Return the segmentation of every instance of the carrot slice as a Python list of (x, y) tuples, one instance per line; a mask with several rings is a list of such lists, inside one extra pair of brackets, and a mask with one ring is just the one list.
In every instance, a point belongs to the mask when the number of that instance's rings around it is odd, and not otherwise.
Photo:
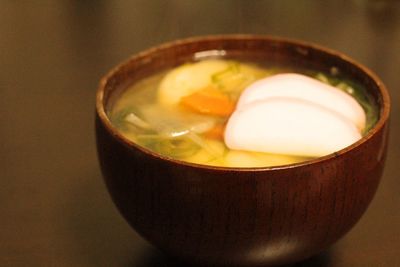
[(225, 125), (221, 124), (218, 124), (206, 132), (204, 134), (205, 137), (212, 139), (223, 140), (224, 131), (225, 129)]
[(218, 116), (229, 116), (233, 111), (235, 107), (235, 103), (230, 100), (228, 96), (224, 94), (217, 89), (212, 87), (207, 87), (197, 91), (187, 96), (181, 97), (180, 104), (187, 108), (199, 113)]

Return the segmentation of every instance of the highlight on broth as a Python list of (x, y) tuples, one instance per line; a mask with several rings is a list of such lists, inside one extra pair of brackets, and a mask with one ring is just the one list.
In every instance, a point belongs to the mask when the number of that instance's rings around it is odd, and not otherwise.
[(300, 69), (289, 69), (285, 67), (266, 67), (252, 63), (223, 59), (205, 59), (200, 61), (187, 63), (165, 72), (159, 73), (135, 83), (123, 93), (115, 103), (109, 113), (110, 121), (126, 138), (137, 144), (163, 156), (193, 163), (229, 167), (264, 167), (282, 165), (300, 162), (332, 153), (352, 144), (361, 138), (374, 125), (378, 118), (377, 107), (362, 87), (354, 82), (336, 77), (336, 68), (329, 74)]

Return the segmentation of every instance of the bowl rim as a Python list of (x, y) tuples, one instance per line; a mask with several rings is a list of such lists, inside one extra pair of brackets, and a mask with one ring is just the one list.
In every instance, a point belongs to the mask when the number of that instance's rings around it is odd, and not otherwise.
[[(95, 107), (97, 116), (106, 130), (120, 143), (130, 149), (139, 150), (149, 156), (162, 161), (166, 161), (170, 163), (200, 169), (218, 171), (238, 172), (270, 171), (297, 168), (316, 164), (336, 158), (351, 151), (365, 143), (381, 130), (389, 120), (390, 108), (390, 97), (387, 89), (385, 85), (377, 75), (367, 67), (341, 52), (326, 47), (315, 43), (301, 40), (276, 36), (255, 34), (223, 34), (219, 35), (211, 35), (197, 36), (175, 40), (154, 46), (132, 55), (118, 64), (106, 73), (101, 79), (96, 92), (96, 100)], [(318, 51), (346, 62), (360, 70), (372, 79), (377, 86), (379, 93), (382, 98), (382, 102), (379, 108), (380, 116), (374, 127), (370, 129), (366, 135), (356, 142), (342, 149), (324, 156), (301, 162), (291, 164), (262, 167), (231, 167), (215, 166), (195, 163), (174, 159), (170, 157), (159, 154), (141, 146), (131, 141), (125, 137), (113, 126), (106, 113), (104, 103), (104, 93), (108, 80), (131, 62), (139, 60), (158, 51), (170, 49), (181, 45), (205, 41), (217, 41), (219, 40), (239, 41), (250, 40), (254, 41), (258, 40), (263, 41), (279, 42), (294, 46), (301, 46)]]

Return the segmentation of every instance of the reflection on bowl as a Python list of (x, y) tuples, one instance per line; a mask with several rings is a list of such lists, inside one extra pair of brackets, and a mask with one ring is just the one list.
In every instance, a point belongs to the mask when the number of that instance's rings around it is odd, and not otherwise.
[[(311, 256), (325, 249), (349, 231), (363, 214), (371, 201), (379, 183), (385, 160), (388, 133), (389, 97), (383, 84), (371, 71), (343, 55), (325, 48), (301, 42), (261, 36), (229, 35), (187, 39), (178, 41), (147, 50), (134, 56), (114, 69), (102, 79), (97, 95), (96, 110), (96, 130), (98, 155), (105, 182), (113, 200), (121, 213), (134, 229), (151, 243), (167, 253), (181, 260), (215, 266), (219, 265), (240, 266), (272, 266), (296, 262)], [(379, 119), (374, 128), (358, 142), (336, 153), (303, 163), (267, 168), (228, 168), (197, 165), (169, 159), (157, 155), (139, 147), (123, 137), (111, 124), (106, 114), (118, 94), (133, 83), (156, 72), (178, 65), (191, 59), (204, 51), (222, 51), (231, 58), (262, 61), (267, 60), (326, 71), (333, 67), (366, 87), (379, 106)]]

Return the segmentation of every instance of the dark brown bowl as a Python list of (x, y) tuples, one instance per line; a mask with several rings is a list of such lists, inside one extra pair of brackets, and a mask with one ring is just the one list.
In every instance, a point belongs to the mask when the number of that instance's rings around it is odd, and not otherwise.
[[(134, 56), (114, 69), (102, 79), (97, 95), (96, 110), (96, 128), (98, 155), (105, 182), (115, 204), (132, 227), (152, 244), (169, 254), (184, 261), (214, 266), (220, 265), (239, 266), (273, 266), (300, 261), (325, 249), (349, 231), (360, 218), (373, 198), (381, 177), (385, 159), (388, 135), (389, 99), (387, 91), (379, 78), (366, 68), (338, 52), (306, 43), (262, 36), (234, 35), (196, 38), (178, 41), (147, 50)], [(284, 63), (326, 71), (334, 67), (345, 76), (363, 84), (374, 98), (380, 109), (380, 118), (374, 128), (360, 141), (336, 153), (300, 164), (263, 168), (226, 168), (197, 165), (164, 158), (139, 147), (126, 139), (111, 125), (106, 113), (116, 96), (129, 85), (155, 72), (169, 68), (193, 59), (195, 53), (209, 50), (225, 51), (227, 57), (242, 59)]]

